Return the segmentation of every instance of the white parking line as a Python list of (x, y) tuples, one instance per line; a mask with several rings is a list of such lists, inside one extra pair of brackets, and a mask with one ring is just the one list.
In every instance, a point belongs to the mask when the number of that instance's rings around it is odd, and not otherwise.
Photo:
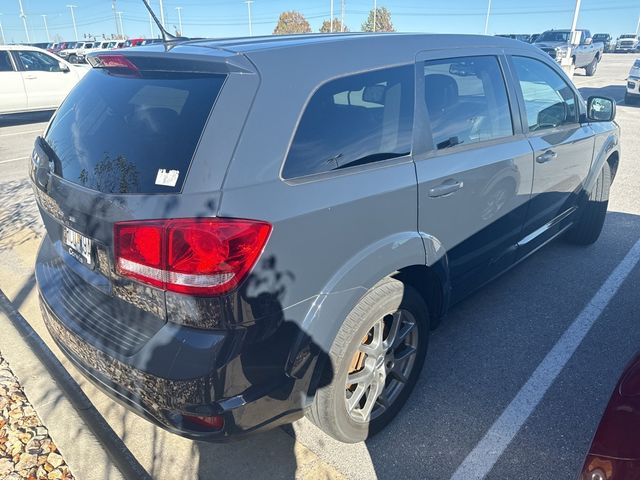
[(455, 480), (483, 479), (489, 472), (516, 435), (573, 354), (627, 277), (640, 260), (640, 240), (638, 240), (590, 301), (538, 366), (529, 379), (476, 446), (460, 465), (451, 478)]
[(26, 157), (22, 157), (6, 160), (0, 161), (0, 164), (4, 164), (18, 161), (25, 160), (29, 158), (28, 156), (24, 156)]
[(13, 132), (5, 134), (0, 135), (0, 139), (1, 138), (18, 135), (25, 135), (37, 133), (42, 133), (44, 129), (40, 129), (38, 130), (34, 130), (18, 132)]

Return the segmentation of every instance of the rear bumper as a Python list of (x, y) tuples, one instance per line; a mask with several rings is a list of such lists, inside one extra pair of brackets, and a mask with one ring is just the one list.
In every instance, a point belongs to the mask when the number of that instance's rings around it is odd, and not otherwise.
[(630, 78), (627, 80), (626, 91), (627, 95), (634, 96), (640, 96), (640, 78)]
[[(88, 345), (63, 326), (41, 295), (40, 302), (44, 321), (52, 337), (61, 350), (90, 381), (110, 397), (149, 421), (173, 433), (195, 440), (224, 441), (293, 421), (303, 415), (300, 408), (285, 410), (273, 408), (270, 395), (282, 390), (282, 386), (263, 387), (253, 395), (243, 395), (226, 399), (221, 402), (207, 402), (206, 389), (212, 385), (212, 378), (203, 377), (183, 380), (170, 380), (150, 375), (119, 362)], [(205, 416), (218, 415), (224, 417), (224, 427), (219, 430), (207, 430), (184, 422), (183, 415), (194, 415)]]
[[(36, 265), (36, 273), (43, 319), (53, 339), (67, 357), (95, 384), (109, 396), (145, 418), (169, 431), (188, 438), (210, 441), (223, 441), (301, 418), (306, 401), (311, 372), (305, 376), (293, 378), (285, 374), (284, 363), (275, 353), (269, 365), (260, 355), (262, 350), (278, 351), (278, 340), (283, 340), (280, 349), (286, 349), (290, 344), (288, 338), (268, 339), (266, 345), (248, 344), (242, 331), (235, 332), (196, 329), (169, 323), (162, 324), (139, 349), (123, 355), (109, 350), (91, 330), (84, 330), (83, 325), (96, 324), (97, 313), (82, 312), (78, 302), (75, 310), (71, 310), (58, 300), (55, 293), (65, 289), (60, 283), (54, 285), (45, 268), (51, 268), (51, 256), (55, 255), (47, 236), (41, 246)], [(189, 421), (185, 416), (222, 416), (225, 426), (216, 430), (199, 426)], [(105, 310), (106, 298), (103, 304), (91, 302), (89, 311)], [(83, 298), (88, 304), (93, 300), (86, 294)]]

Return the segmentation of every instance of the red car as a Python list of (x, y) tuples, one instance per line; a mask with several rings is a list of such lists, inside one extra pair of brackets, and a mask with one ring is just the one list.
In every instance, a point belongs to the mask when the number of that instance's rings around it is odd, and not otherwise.
[(581, 476), (581, 480), (640, 480), (640, 354), (637, 354), (627, 367), (618, 383), (602, 417), (583, 467)]

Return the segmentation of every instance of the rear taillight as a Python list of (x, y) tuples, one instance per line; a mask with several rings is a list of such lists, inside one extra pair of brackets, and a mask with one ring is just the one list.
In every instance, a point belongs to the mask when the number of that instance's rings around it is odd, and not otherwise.
[(255, 264), (265, 245), (272, 227), (267, 223), (258, 221), (214, 218), (210, 219), (181, 219), (123, 222), (114, 225), (114, 249), (117, 273), (166, 290), (193, 295), (218, 295), (232, 290), (243, 280)]

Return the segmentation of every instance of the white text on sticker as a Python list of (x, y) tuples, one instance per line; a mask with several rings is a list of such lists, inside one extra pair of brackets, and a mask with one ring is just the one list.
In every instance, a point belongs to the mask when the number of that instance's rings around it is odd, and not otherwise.
[(155, 184), (158, 185), (174, 187), (176, 185), (179, 175), (179, 170), (171, 170), (159, 169), (155, 180)]

